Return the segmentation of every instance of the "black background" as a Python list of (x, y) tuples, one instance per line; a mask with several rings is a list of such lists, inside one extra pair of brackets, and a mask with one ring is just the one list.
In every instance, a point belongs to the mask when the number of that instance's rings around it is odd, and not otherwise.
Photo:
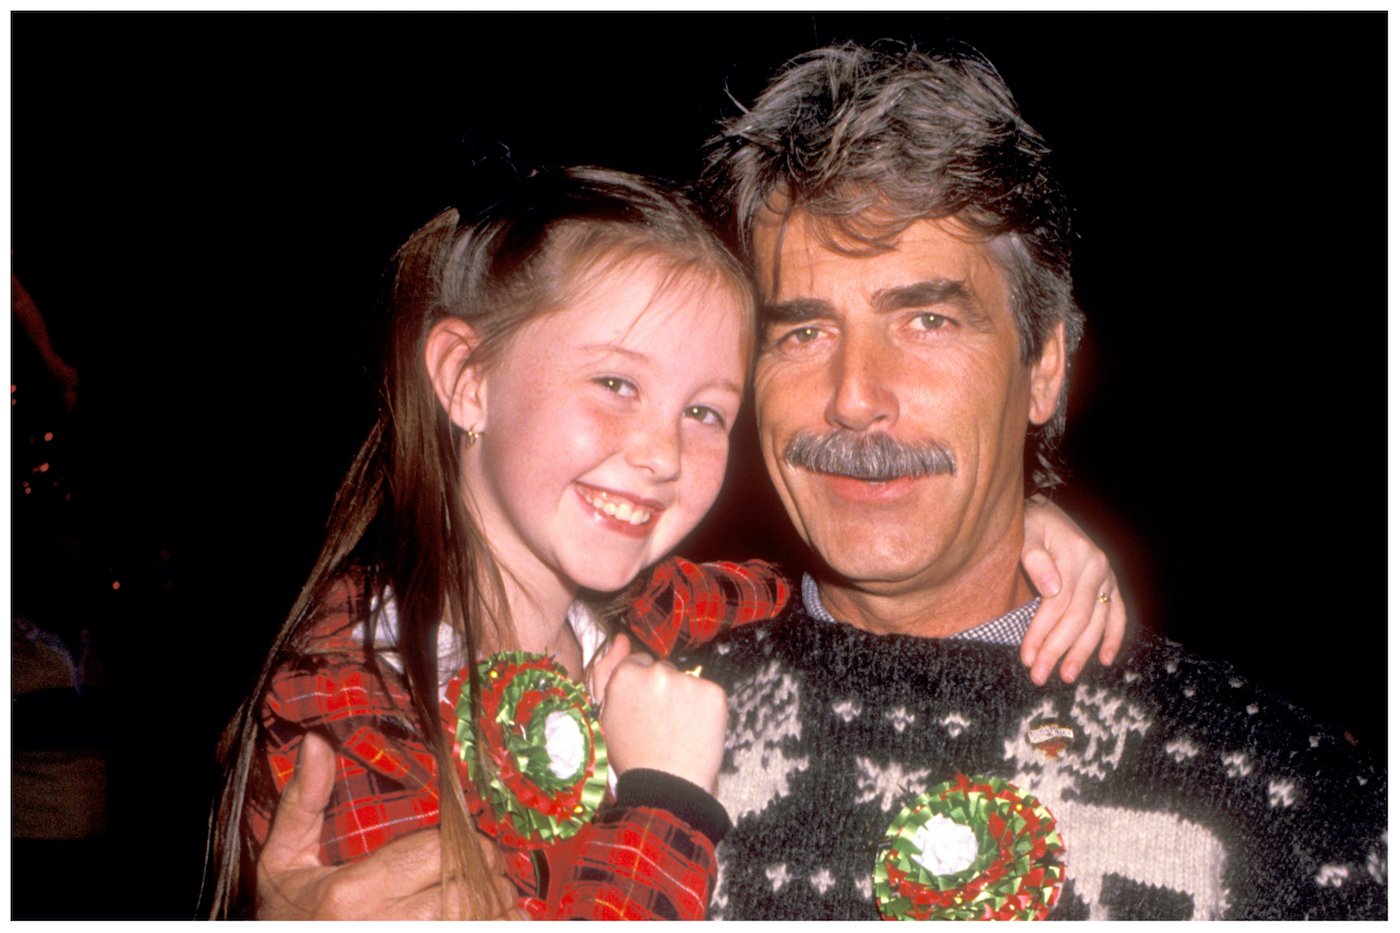
[[(111, 823), (122, 854), (112, 868), (110, 916), (192, 916), (213, 768), (213, 746), (309, 568), (334, 488), (367, 425), (375, 284), (389, 254), (415, 227), (459, 196), (464, 137), (501, 136), (523, 160), (602, 164), (690, 180), (714, 121), (753, 97), (771, 71), (791, 55), (836, 39), (962, 37), (1000, 67), (1029, 120), (1049, 138), (1076, 211), (1078, 293), (1090, 323), (1072, 374), (1066, 506), (1113, 553), (1136, 621), (1238, 666), (1384, 753), (1386, 745), (1385, 500), (1386, 19), (1384, 15), (840, 15), (836, 14), (102, 15), (12, 14), (12, 261), (82, 378), (77, 462), (92, 570), (91, 624), (107, 665), (115, 724)], [(686, 551), (692, 556), (792, 555), (746, 433), (717, 515)]]

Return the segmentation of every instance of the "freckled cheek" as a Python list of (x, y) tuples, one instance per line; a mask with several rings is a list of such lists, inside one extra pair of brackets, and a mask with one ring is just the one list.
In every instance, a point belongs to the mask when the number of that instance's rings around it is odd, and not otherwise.
[(568, 441), (579, 454), (590, 453), (602, 459), (623, 449), (627, 442), (631, 426), (627, 420), (604, 410), (600, 407), (582, 406), (567, 429)]

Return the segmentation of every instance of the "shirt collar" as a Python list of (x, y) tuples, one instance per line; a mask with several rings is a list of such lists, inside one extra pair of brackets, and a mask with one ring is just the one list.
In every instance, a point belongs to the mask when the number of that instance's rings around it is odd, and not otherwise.
[[(1040, 604), (1040, 598), (1036, 597), (1029, 602), (997, 618), (949, 636), (950, 640), (966, 640), (1001, 645), (1017, 646), (1022, 642), (1034, 615)], [(804, 574), (802, 582), (802, 595), (805, 608), (809, 616), (820, 621), (833, 623), (837, 622), (821, 601), (819, 587), (810, 575)]]

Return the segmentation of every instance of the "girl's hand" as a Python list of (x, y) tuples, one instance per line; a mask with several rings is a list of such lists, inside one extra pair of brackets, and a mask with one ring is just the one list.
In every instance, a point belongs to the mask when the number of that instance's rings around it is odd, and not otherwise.
[(1045, 684), (1056, 662), (1060, 660), (1060, 676), (1066, 683), (1075, 681), (1097, 644), (1100, 663), (1111, 665), (1123, 641), (1126, 624), (1126, 611), (1108, 558), (1060, 508), (1038, 497), (1028, 500), (1025, 517), (1026, 532), (1021, 565), (1043, 599), (1021, 645), (1021, 661), (1031, 669), (1031, 680), (1038, 685)]
[(617, 634), (607, 645), (605, 650), (594, 658), (585, 673), (585, 683), (592, 699), (599, 707), (603, 707), (607, 688), (613, 672), (632, 652), (630, 640), (626, 634)]
[(594, 669), (594, 683), (605, 691), (600, 721), (607, 740), (609, 763), (618, 776), (633, 768), (649, 768), (680, 777), (714, 794), (722, 755), (727, 718), (727, 699), (723, 690), (715, 683), (685, 674), (668, 662), (657, 661), (642, 652), (617, 658), (620, 648), (615, 644)]

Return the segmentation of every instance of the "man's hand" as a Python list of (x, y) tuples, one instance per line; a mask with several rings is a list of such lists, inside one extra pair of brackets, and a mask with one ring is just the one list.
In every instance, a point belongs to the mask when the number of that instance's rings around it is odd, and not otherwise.
[[(302, 744), (296, 773), (281, 797), (268, 837), (257, 864), (257, 919), (290, 919), (423, 920), (460, 915), (461, 890), (442, 889), (440, 836), (437, 830), (426, 830), (397, 839), (367, 856), (341, 866), (325, 866), (319, 858), (320, 836), (326, 808), (333, 788), (336, 765), (334, 749), (320, 737), (309, 733)], [(512, 906), (504, 915), (489, 919), (525, 919), (523, 912), (514, 907), (517, 893), (500, 871), (500, 855), (495, 846), (483, 840), (482, 851), (494, 876), (499, 902)]]

